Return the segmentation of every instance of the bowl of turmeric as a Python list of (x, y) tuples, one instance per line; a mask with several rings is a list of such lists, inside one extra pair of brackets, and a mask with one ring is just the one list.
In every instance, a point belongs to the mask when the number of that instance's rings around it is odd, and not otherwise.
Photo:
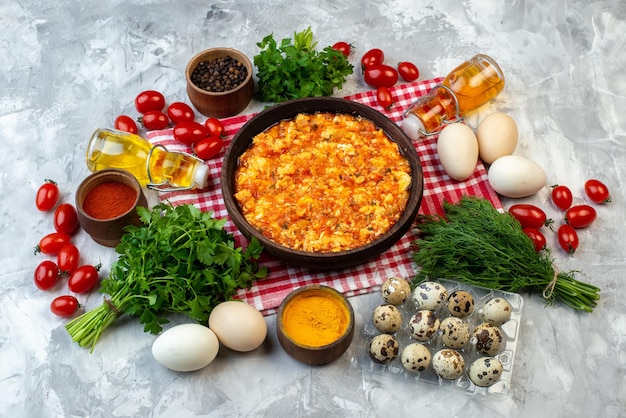
[(328, 286), (312, 284), (295, 289), (281, 302), (277, 314), (277, 333), (280, 344), (287, 353), (297, 360), (310, 365), (322, 365), (332, 362), (344, 353), (351, 344), (354, 333), (354, 311), (346, 297), (336, 290)]

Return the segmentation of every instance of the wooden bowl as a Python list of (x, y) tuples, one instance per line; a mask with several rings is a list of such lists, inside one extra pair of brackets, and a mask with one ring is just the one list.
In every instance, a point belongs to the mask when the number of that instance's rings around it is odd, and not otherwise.
[[(292, 291), (280, 304), (277, 315), (277, 336), (282, 347), (293, 358), (310, 365), (320, 365), (330, 363), (344, 353), (352, 342), (354, 331), (354, 314), (353, 309), (346, 297), (336, 290), (330, 287), (322, 285), (308, 285)], [(314, 337), (319, 337), (319, 323), (329, 322), (321, 326), (324, 328), (328, 325), (336, 327), (337, 335), (332, 341), (321, 344), (311, 343)], [(297, 314), (301, 309), (306, 310), (308, 321), (289, 321), (296, 318)], [(298, 305), (303, 302), (318, 309), (312, 311), (304, 305)], [(328, 316), (329, 310), (335, 310), (334, 315)], [(318, 341), (324, 341), (325, 335)]]
[[(119, 243), (124, 232), (124, 228), (129, 225), (134, 225), (138, 226), (142, 224), (136, 210), (138, 206), (147, 207), (147, 201), (137, 180), (132, 174), (124, 170), (114, 169), (106, 169), (91, 174), (82, 181), (77, 190), (75, 200), (79, 224), (91, 237), (95, 241), (103, 246), (114, 247)], [(105, 219), (94, 217), (89, 214), (85, 211), (84, 205), (86, 197), (95, 187), (107, 182), (116, 182), (129, 186), (136, 194), (131, 208), (122, 213), (117, 216)]]
[[(194, 56), (189, 62), (186, 68), (187, 93), (194, 107), (202, 114), (208, 117), (214, 117), (221, 118), (236, 115), (246, 108), (252, 98), (254, 90), (253, 71), (253, 67), (247, 56), (241, 52), (237, 50), (229, 48), (213, 48), (201, 52)], [(191, 80), (191, 76), (193, 72), (200, 63), (204, 61), (211, 61), (225, 56), (229, 56), (243, 64), (247, 69), (247, 76), (243, 82), (233, 89), (225, 92), (211, 92), (195, 85)]]
[[(411, 141), (401, 128), (381, 113), (365, 105), (339, 98), (319, 97), (294, 100), (276, 105), (261, 112), (246, 123), (236, 134), (226, 150), (221, 171), (221, 187), (226, 208), (233, 222), (248, 240), (255, 236), (269, 254), (292, 265), (319, 270), (336, 270), (360, 264), (381, 254), (397, 242), (411, 226), (419, 209), (423, 193), (423, 173), (418, 155)], [(373, 122), (384, 131), (389, 138), (398, 144), (400, 150), (410, 163), (412, 178), (407, 205), (399, 220), (387, 232), (368, 244), (349, 250), (337, 252), (309, 252), (292, 249), (276, 243), (265, 236), (247, 222), (237, 201), (234, 196), (235, 186), (235, 175), (239, 157), (250, 145), (254, 136), (282, 120), (292, 118), (301, 113), (314, 113), (316, 112), (329, 112), (359, 115)]]

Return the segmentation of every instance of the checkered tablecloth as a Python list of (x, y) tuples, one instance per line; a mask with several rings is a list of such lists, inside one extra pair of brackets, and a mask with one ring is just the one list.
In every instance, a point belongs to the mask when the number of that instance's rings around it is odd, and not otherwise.
[[(250, 289), (238, 291), (237, 297), (254, 306), (265, 315), (275, 313), (283, 298), (292, 290), (305, 284), (323, 284), (334, 288), (348, 296), (367, 293), (377, 290), (385, 279), (392, 276), (409, 277), (414, 276), (414, 267), (410, 258), (410, 243), (416, 238), (410, 230), (395, 245), (378, 257), (364, 264), (340, 271), (316, 272), (287, 265), (266, 255), (259, 261), (270, 269), (267, 278), (255, 282)], [(425, 214), (442, 213), (442, 201), (457, 202), (462, 195), (480, 196), (488, 199), (500, 210), (501, 204), (497, 195), (489, 185), (485, 168), (480, 161), (471, 177), (465, 181), (458, 182), (448, 177), (437, 159), (436, 144), (437, 138), (434, 136), (414, 143), (420, 157), (424, 174), (424, 192), (419, 213)], [(191, 203), (206, 211), (212, 210), (218, 218), (229, 218), (222, 199), (220, 181), (223, 150), (220, 156), (208, 162), (212, 182), (209, 187), (201, 191), (189, 191), (161, 194), (161, 199), (176, 204)], [(418, 97), (427, 93), (443, 79), (438, 78), (394, 86), (392, 91), (397, 103), (388, 111), (377, 105), (374, 91), (370, 89), (345, 98), (370, 106), (381, 112), (395, 122), (399, 122), (405, 109)], [(149, 132), (147, 137), (150, 142), (166, 146), (168, 150), (190, 152), (189, 148), (176, 142), (170, 129)], [(229, 143), (233, 136), (254, 114), (249, 114), (222, 119), (226, 129), (225, 146)], [(225, 228), (233, 233), (238, 244), (245, 246), (246, 240), (229, 219)]]

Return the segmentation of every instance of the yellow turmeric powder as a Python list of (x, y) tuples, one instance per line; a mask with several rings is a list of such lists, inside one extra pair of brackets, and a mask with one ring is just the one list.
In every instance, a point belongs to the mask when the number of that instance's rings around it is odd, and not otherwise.
[(327, 345), (339, 339), (347, 330), (350, 318), (350, 314), (342, 299), (328, 292), (321, 290), (316, 290), (296, 296), (284, 307), (282, 318), (283, 326), (285, 334), (298, 344), (315, 347)]

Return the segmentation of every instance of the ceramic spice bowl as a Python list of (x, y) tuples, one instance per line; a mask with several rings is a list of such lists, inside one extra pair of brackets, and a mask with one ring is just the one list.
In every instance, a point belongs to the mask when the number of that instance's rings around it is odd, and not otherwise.
[(238, 50), (227, 48), (212, 48), (199, 53), (190, 60), (186, 68), (187, 93), (194, 107), (205, 116), (221, 118), (236, 115), (245, 109), (252, 98), (254, 90), (253, 67), (247, 56)]
[(124, 232), (124, 228), (129, 225), (142, 225), (136, 210), (138, 206), (147, 207), (147, 201), (137, 180), (132, 174), (126, 171), (117, 169), (106, 169), (91, 174), (82, 181), (76, 192), (76, 205), (79, 222), (81, 226), (91, 237), (95, 241), (103, 246), (114, 247), (119, 243)]

